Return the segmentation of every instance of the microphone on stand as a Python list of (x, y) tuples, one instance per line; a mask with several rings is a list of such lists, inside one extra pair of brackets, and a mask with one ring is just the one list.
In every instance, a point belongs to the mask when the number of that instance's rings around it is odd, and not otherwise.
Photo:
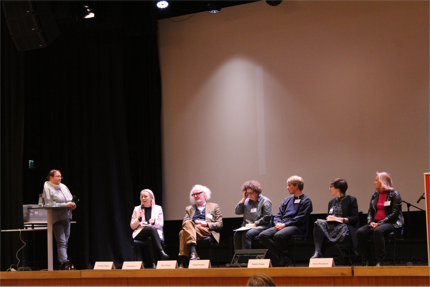
[(426, 193), (423, 193), (419, 199), (418, 198), (417, 204), (423, 199), (425, 199), (424, 194)]

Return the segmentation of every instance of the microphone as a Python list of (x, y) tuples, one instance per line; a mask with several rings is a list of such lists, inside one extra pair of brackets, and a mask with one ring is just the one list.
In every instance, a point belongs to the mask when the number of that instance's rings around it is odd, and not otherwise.
[(423, 193), (419, 199), (418, 198), (417, 204), (423, 199), (425, 199), (424, 194), (426, 193)]
[[(142, 204), (141, 207), (141, 212), (145, 211), (144, 210), (144, 204)], [(142, 221), (142, 217), (140, 217), (138, 219), (140, 223)]]

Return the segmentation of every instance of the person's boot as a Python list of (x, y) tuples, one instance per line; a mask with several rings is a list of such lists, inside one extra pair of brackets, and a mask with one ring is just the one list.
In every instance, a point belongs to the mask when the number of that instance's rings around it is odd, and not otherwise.
[(169, 258), (169, 257), (164, 251), (160, 240), (157, 235), (157, 237), (155, 237), (153, 241), (154, 241), (156, 248), (158, 251), (159, 255), (162, 261), (163, 260), (168, 260)]

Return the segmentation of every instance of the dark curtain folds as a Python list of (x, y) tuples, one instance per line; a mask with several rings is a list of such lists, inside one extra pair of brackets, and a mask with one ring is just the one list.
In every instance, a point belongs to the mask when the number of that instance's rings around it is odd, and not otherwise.
[[(24, 88), (25, 79), (23, 75), (24, 67), (23, 55), (18, 53), (13, 43), (10, 38), (9, 32), (3, 16), (1, 19), (1, 51), (2, 55), (1, 64), (1, 181), (1, 230), (23, 228), (23, 215), (22, 211), (23, 199), (23, 171), (22, 167), (23, 163), (24, 114), (25, 110)], [(19, 233), (5, 233), (1, 232), (1, 261), (2, 271), (6, 270), (10, 265), (18, 263), (14, 255), (23, 244), (19, 241)]]
[[(25, 52), (25, 125), (21, 166), (31, 158), (35, 161), (35, 170), (24, 169), (21, 180), (24, 184), (22, 195), (26, 203), (36, 203), (50, 169), (61, 169), (64, 183), (79, 198), (78, 207), (73, 213), (76, 224), (72, 225), (71, 237), (75, 237), (75, 245), (69, 247), (69, 255), (76, 254), (74, 263), (77, 268), (92, 268), (95, 261), (114, 261), (119, 268), (125, 260), (132, 260), (130, 220), (133, 206), (139, 204), (139, 191), (147, 187), (155, 191), (157, 203), (161, 202), (161, 98), (155, 11), (151, 2), (108, 2), (97, 2), (100, 18), (70, 24), (62, 28), (62, 34), (47, 48)], [(20, 205), (18, 211), (10, 210), (15, 213), (23, 211)], [(7, 193), (13, 192), (6, 188)]]

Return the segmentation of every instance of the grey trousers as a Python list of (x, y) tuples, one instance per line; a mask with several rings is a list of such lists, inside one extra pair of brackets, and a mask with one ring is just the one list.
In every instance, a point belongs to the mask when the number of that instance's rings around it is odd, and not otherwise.
[(57, 245), (58, 260), (62, 263), (67, 262), (68, 260), (67, 253), (68, 241), (70, 234), (70, 221), (66, 220), (62, 220), (53, 224), (53, 229)]

